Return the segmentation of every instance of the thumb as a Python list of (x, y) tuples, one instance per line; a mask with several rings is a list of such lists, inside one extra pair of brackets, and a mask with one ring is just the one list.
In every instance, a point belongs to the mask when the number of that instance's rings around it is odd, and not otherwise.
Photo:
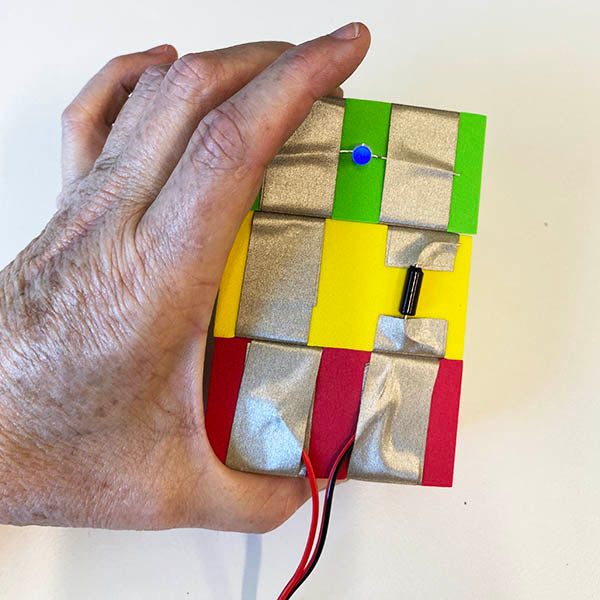
[(188, 526), (194, 526), (201, 522), (203, 527), (220, 530), (238, 531), (249, 533), (264, 533), (276, 528), (288, 519), (311, 496), (309, 483), (306, 477), (288, 477), (252, 474), (231, 470), (215, 458), (199, 483), (200, 489), (188, 495), (192, 502)]

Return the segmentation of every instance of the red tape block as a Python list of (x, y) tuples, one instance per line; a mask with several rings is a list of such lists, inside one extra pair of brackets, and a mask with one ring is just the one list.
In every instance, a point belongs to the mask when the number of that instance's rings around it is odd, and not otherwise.
[[(328, 477), (334, 462), (348, 440), (355, 432), (358, 418), (363, 379), (364, 369), (370, 358), (370, 352), (331, 348), (323, 348), (321, 361), (316, 383), (309, 453), (317, 477), (322, 478)], [(340, 471), (339, 478), (346, 478), (346, 464)]]
[(441, 359), (438, 374), (432, 396), (423, 470), (422, 485), (429, 486), (452, 487), (457, 432), (463, 361)]
[(247, 346), (250, 340), (241, 338), (215, 338), (214, 350), (205, 417), (205, 424), (208, 438), (214, 452), (221, 461), (225, 464), (236, 406), (244, 369)]
[[(336, 458), (348, 439), (355, 433), (360, 406), (364, 369), (370, 358), (370, 352), (331, 348), (323, 348), (322, 357), (316, 384), (309, 452), (317, 477), (327, 478)], [(452, 486), (456, 443), (463, 361), (442, 359), (432, 396), (423, 471), (422, 485), (448, 487)], [(250, 340), (239, 338), (215, 338), (214, 352), (205, 419), (208, 438), (215, 453), (221, 461), (225, 462), (244, 368), (247, 346)], [(340, 470), (340, 478), (346, 478), (346, 466)]]

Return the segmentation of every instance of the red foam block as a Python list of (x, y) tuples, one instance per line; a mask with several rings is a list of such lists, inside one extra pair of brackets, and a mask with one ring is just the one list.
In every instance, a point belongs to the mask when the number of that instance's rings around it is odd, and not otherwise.
[[(317, 477), (324, 478), (328, 476), (335, 460), (350, 437), (355, 433), (358, 417), (365, 364), (370, 360), (370, 352), (331, 348), (323, 348), (321, 361), (316, 383), (309, 453)], [(346, 478), (346, 465), (340, 471), (339, 478)]]
[(458, 421), (460, 395), (463, 361), (441, 359), (438, 374), (432, 396), (423, 470), (422, 485), (448, 487), (452, 486)]
[(214, 350), (205, 417), (205, 424), (208, 438), (214, 452), (221, 461), (225, 464), (236, 406), (244, 369), (247, 346), (250, 340), (241, 338), (215, 338)]

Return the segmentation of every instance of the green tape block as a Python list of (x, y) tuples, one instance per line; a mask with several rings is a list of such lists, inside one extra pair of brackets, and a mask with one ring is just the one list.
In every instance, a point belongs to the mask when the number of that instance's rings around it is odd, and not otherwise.
[(259, 211), (260, 209), (260, 202), (261, 200), (262, 186), (259, 190), (259, 191), (252, 207), (251, 210), (255, 211)]
[(460, 176), (454, 177), (449, 219), (448, 231), (454, 233), (475, 234), (477, 230), (478, 214), (482, 173), (483, 157), (486, 120), (486, 116), (468, 113), (460, 113), (455, 164), (455, 170)]
[[(374, 158), (366, 165), (359, 166), (354, 163), (350, 153), (341, 153), (339, 159), (332, 217), (335, 219), (374, 223), (379, 221), (385, 169), (385, 160)], [(347, 99), (344, 116), (341, 140), (341, 149), (351, 150), (356, 146), (363, 143), (369, 146), (374, 154), (386, 157), (388, 141), (391, 110), (391, 103), (352, 99)]]

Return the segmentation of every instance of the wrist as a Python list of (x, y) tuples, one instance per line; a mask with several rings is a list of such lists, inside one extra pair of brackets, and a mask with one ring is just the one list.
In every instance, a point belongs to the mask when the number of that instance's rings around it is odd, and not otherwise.
[(33, 409), (36, 405), (35, 397), (25, 390), (31, 385), (31, 375), (27, 366), (28, 360), (16, 331), (22, 327), (19, 308), (18, 280), (11, 272), (13, 265), (9, 265), (0, 275), (0, 523), (20, 525), (40, 523), (40, 511), (37, 515), (32, 505), (42, 496), (39, 478), (44, 471), (41, 467), (41, 457), (45, 454), (42, 445), (33, 443), (28, 430), (34, 419)]
[(21, 426), (15, 418), (15, 400), (12, 394), (7, 393), (7, 382), (3, 362), (0, 357), (0, 519), (0, 523), (9, 524), (26, 524), (30, 521), (27, 517), (29, 501), (32, 495), (34, 495), (31, 464), (31, 453), (28, 453), (22, 439)]

